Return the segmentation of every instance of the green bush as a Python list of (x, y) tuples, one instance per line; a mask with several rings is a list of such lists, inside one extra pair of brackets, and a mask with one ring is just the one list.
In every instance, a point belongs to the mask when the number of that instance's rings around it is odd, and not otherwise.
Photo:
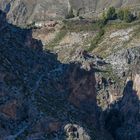
[(127, 9), (122, 10), (122, 9), (118, 11), (117, 15), (118, 19), (123, 20), (126, 22), (128, 22), (128, 23), (133, 21), (135, 19), (133, 14)]
[(135, 16), (134, 18), (134, 16), (129, 9), (120, 9), (116, 14), (116, 9), (114, 7), (110, 7), (105, 14), (105, 12), (103, 12), (102, 17), (102, 21), (105, 25), (108, 21), (108, 20), (112, 20), (119, 19), (129, 23), (130, 22), (134, 21), (136, 18)]
[(116, 9), (114, 7), (110, 7), (107, 12), (106, 17), (106, 19), (111, 20), (115, 20), (117, 18)]
[(128, 22), (132, 22), (134, 19), (134, 17), (132, 13), (127, 9), (125, 10), (124, 11), (124, 21)]
[(117, 14), (117, 18), (121, 20), (124, 20), (124, 10), (120, 9)]

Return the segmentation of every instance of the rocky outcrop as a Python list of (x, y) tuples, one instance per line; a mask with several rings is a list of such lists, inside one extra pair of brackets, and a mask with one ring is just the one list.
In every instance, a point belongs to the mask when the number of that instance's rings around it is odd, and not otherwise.
[[(138, 139), (139, 137), (139, 123), (140, 125), (139, 118), (139, 85), (139, 64), (140, 60), (139, 53), (140, 52), (139, 47), (135, 47), (135, 48), (128, 49), (126, 50), (118, 51), (114, 57), (111, 56), (112, 60), (110, 59), (114, 70), (118, 75), (122, 74), (121, 72), (123, 71), (123, 76), (119, 79), (121, 79), (120, 82), (124, 82), (124, 86), (119, 86), (118, 88), (122, 87), (123, 91), (124, 92), (119, 91), (121, 96), (117, 100), (113, 100), (116, 102), (111, 103), (107, 109), (105, 110), (106, 114), (104, 114), (105, 120), (105, 126), (106, 128), (112, 135), (116, 140), (126, 140), (131, 139), (129, 140)], [(113, 92), (108, 95), (113, 94), (114, 94), (114, 92)], [(121, 64), (120, 62), (122, 62), (122, 66)], [(114, 64), (113, 62), (114, 59)]]
[(88, 140), (90, 140), (91, 139), (87, 133), (85, 132), (84, 128), (81, 127), (77, 125), (73, 124), (67, 124), (64, 129), (65, 129), (65, 130), (67, 134), (67, 138), (68, 140), (71, 139)]
[(140, 52), (140, 48), (139, 47), (136, 47), (128, 49), (123, 49), (111, 55), (107, 58), (108, 61), (106, 62), (111, 63), (112, 67), (116, 72), (119, 76), (127, 75), (129, 73), (130, 69), (130, 67), (136, 65), (136, 64), (140, 57), (139, 50)]

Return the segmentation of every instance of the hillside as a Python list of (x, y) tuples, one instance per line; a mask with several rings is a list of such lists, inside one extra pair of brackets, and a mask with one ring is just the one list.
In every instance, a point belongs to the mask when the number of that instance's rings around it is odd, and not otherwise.
[[(0, 140), (139, 140), (140, 136), (140, 44), (140, 33), (139, 0), (115, 0), (117, 1), (110, 0), (106, 1), (100, 0), (76, 0), (65, 1), (43, 0), (0, 0), (0, 30)], [(107, 9), (112, 5), (116, 8), (114, 19), (107, 19), (107, 12), (105, 16), (95, 20), (94, 16), (96, 17), (103, 10)], [(67, 19), (64, 18), (70, 8), (72, 8), (75, 15), (80, 8), (81, 8), (79, 17)], [(118, 11), (121, 7), (125, 12), (122, 20), (118, 18)], [(132, 18), (128, 21), (124, 17)], [(93, 10), (95, 15), (92, 16)], [(34, 22), (34, 24), (27, 24)]]
[(65, 17), (70, 9), (71, 8), (74, 10), (75, 16), (79, 10), (80, 15), (82, 15), (84, 14), (90, 17), (94, 15), (96, 16), (102, 11), (106, 9), (111, 6), (114, 6), (118, 8), (123, 7), (129, 7), (136, 10), (137, 11), (139, 11), (139, 5), (140, 1), (138, 0), (113, 0), (67, 0), (0, 0), (0, 7), (3, 11), (7, 12), (7, 16), (9, 21), (15, 24), (23, 25), (25, 24), (29, 24), (29, 23), (41, 21), (53, 19), (61, 19)]

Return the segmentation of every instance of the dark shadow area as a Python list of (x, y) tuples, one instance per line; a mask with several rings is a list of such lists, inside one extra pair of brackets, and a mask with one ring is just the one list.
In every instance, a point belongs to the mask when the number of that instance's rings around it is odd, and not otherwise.
[[(75, 123), (81, 125), (86, 129), (87, 128), (88, 133), (92, 135), (93, 134), (92, 130), (99, 129), (98, 121), (98, 108), (96, 103), (95, 80), (95, 70), (91, 71), (87, 71), (81, 68), (81, 64), (77, 63), (63, 64), (57, 60), (57, 55), (46, 50), (43, 50), (43, 46), (41, 41), (37, 40), (32, 37), (32, 30), (28, 29), (22, 29), (6, 22), (6, 14), (0, 11), (0, 75), (3, 79), (0, 83), (0, 137), (5, 138), (19, 138), (24, 140), (28, 135), (36, 132), (42, 135), (47, 132), (51, 132), (48, 134), (55, 137), (56, 130), (48, 131), (47, 124), (42, 123), (42, 127), (37, 126), (42, 119), (44, 115), (51, 117), (58, 121), (62, 122), (62, 126), (67, 123)], [(87, 79), (83, 84), (81, 81)], [(92, 138), (96, 137), (95, 133)], [(43, 140), (41, 136), (39, 140)], [(89, 90), (88, 94), (85, 93)], [(74, 89), (76, 85), (77, 89)], [(41, 116), (41, 111), (43, 113)]]
[(123, 93), (123, 97), (118, 101), (113, 104), (104, 112), (105, 120), (105, 127), (111, 134), (115, 140), (138, 140), (140, 137), (140, 132), (138, 128), (139, 128), (140, 122), (139, 105), (140, 103), (139, 98), (136, 91), (133, 88), (133, 81), (131, 80), (129, 81), (128, 81), (124, 89)]

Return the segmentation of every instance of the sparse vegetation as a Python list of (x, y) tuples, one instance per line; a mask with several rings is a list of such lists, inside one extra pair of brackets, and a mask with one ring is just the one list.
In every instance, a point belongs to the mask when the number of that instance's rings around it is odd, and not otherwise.
[(129, 23), (125, 22), (118, 22), (120, 23), (116, 22), (111, 22), (106, 25), (107, 29), (106, 27), (107, 30), (118, 29), (125, 29), (129, 27), (133, 27), (139, 24), (140, 22), (140, 21), (137, 21)]
[[(90, 45), (86, 50), (90, 52), (95, 48), (96, 48), (101, 41), (103, 37), (108, 26), (112, 27), (113, 28), (122, 28), (130, 26), (129, 24), (133, 24), (131, 23), (130, 22), (134, 20), (134, 17), (132, 13), (127, 9), (120, 9), (118, 12), (114, 7), (110, 7), (107, 11), (108, 12), (103, 12), (101, 19), (100, 19), (96, 21), (92, 21), (81, 18), (83, 17), (78, 17), (84, 20), (65, 20), (63, 21), (64, 25), (62, 30), (58, 33), (54, 40), (50, 43), (49, 42), (49, 47), (52, 48), (57, 45), (60, 41), (66, 34), (68, 32), (74, 32), (89, 31), (93, 31), (97, 32), (97, 35), (92, 39), (91, 40)], [(72, 7), (68, 14), (69, 16), (67, 17), (72, 17), (74, 16)], [(110, 20), (117, 20), (115, 19), (121, 19), (119, 20), (124, 21), (126, 22), (121, 22), (118, 20), (118, 22), (107, 22)], [(79, 14), (78, 12), (78, 14), (77, 17)], [(119, 25), (118, 23), (119, 21)], [(136, 22), (132, 22), (134, 23)], [(113, 23), (113, 27), (112, 25)]]
[(90, 52), (91, 51), (98, 46), (99, 43), (104, 35), (105, 31), (105, 27), (107, 23), (107, 21), (105, 18), (102, 20), (100, 20), (96, 22), (98, 28), (98, 32), (96, 36), (91, 40), (91, 44), (89, 48), (86, 50)]
[(58, 45), (56, 44), (60, 44), (58, 43), (63, 39), (67, 32), (67, 30), (63, 29), (61, 29), (57, 34), (55, 38), (48, 44), (49, 48), (53, 49), (53, 48)]
[(120, 19), (121, 20), (129, 23), (135, 20), (135, 17), (134, 16), (129, 9), (120, 9), (117, 13), (116, 10), (114, 7), (110, 7), (106, 13), (104, 11), (102, 15), (102, 20), (104, 21), (113, 20)]
[(97, 31), (103, 26), (104, 26), (105, 23), (101, 20), (99, 21), (95, 21), (81, 20), (83, 21), (77, 20), (73, 21), (65, 20), (63, 21), (64, 25), (64, 28), (69, 31), (72, 32), (88, 31)]
[(103, 38), (104, 33), (104, 29), (102, 28), (101, 28), (98, 33), (95, 37), (95, 39), (94, 37), (92, 41), (91, 39), (91, 42), (90, 47), (86, 50), (90, 52), (95, 48), (96, 48), (98, 44), (101, 40), (102, 36)]

